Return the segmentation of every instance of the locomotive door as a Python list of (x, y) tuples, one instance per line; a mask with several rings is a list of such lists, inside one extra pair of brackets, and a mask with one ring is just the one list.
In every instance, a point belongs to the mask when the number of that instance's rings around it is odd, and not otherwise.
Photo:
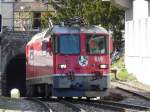
[(40, 59), (41, 59), (42, 64), (41, 62), (41, 64), (43, 69), (44, 69), (42, 73), (40, 74), (42, 75), (46, 75), (51, 74), (53, 63), (53, 56), (52, 49), (51, 45), (50, 40), (49, 38), (45, 38), (44, 40), (43, 38), (42, 45), (42, 49), (41, 47), (42, 53), (40, 54), (42, 54)]
[(2, 31), (2, 17), (0, 13), (0, 34)]
[(30, 73), (33, 77), (34, 75), (34, 50), (33, 46), (31, 46), (29, 55), (30, 65)]

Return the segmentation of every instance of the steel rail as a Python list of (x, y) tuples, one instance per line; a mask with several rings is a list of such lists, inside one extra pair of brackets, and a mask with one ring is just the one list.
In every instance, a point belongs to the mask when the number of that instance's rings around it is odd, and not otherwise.
[(75, 103), (80, 103), (88, 105), (90, 105), (102, 108), (116, 110), (116, 111), (125, 112), (128, 110), (145, 110), (143, 111), (147, 110), (145, 111), (150, 111), (150, 107), (142, 106), (138, 105), (128, 104), (117, 102), (112, 101), (98, 100), (99, 101), (91, 100), (78, 100), (80, 101), (76, 100), (70, 100), (73, 101)]
[(131, 85), (125, 82), (117, 81), (118, 80), (112, 82), (120, 83), (119, 84), (127, 86), (141, 91), (150, 92), (150, 91), (148, 91), (144, 89), (137, 87)]
[(130, 93), (137, 96), (142, 98), (146, 100), (149, 100), (150, 102), (150, 97), (144, 94), (141, 94), (141, 93), (130, 90), (120, 87), (117, 86), (116, 89), (118, 89), (124, 91), (128, 93)]
[(79, 112), (87, 112), (85, 110), (79, 107), (72, 103), (67, 100), (59, 99), (59, 102), (66, 105), (68, 107), (72, 108), (74, 110), (72, 111)]
[(124, 108), (111, 105), (98, 103), (99, 102), (94, 102), (90, 100), (69, 100), (69, 102), (70, 102), (78, 104), (83, 104), (95, 107), (104, 109), (117, 111), (122, 112), (126, 112), (127, 109)]
[(46, 111), (44, 112), (53, 112), (51, 108), (50, 110), (50, 107), (42, 101), (37, 99), (38, 98), (26, 98), (24, 99), (36, 102), (44, 107)]
[[(137, 110), (143, 110), (150, 111), (150, 107), (142, 106), (138, 105), (128, 104), (117, 102), (110, 101), (100, 100), (101, 101), (96, 101), (97, 103), (109, 105), (120, 107), (128, 109)], [(94, 100), (94, 102), (95, 102), (95, 101)]]

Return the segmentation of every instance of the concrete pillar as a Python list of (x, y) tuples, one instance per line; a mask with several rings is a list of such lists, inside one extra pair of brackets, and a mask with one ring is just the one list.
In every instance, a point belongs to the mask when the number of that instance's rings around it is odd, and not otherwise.
[(150, 74), (149, 68), (150, 64), (150, 37), (150, 21), (149, 14), (150, 2), (149, 2), (146, 0), (133, 0), (132, 7), (126, 10), (125, 33), (125, 64), (128, 71), (128, 72), (132, 73), (136, 76), (138, 80), (146, 84), (150, 85), (150, 76), (147, 74)]
[(1, 5), (1, 11), (3, 18), (3, 26), (6, 26), (10, 29), (12, 29), (13, 25), (13, 2), (2, 2), (0, 3)]
[(141, 19), (148, 17), (148, 7), (149, 9), (148, 5), (149, 5), (148, 1), (142, 0), (134, 0), (133, 3), (133, 18), (134, 20)]
[(116, 7), (120, 7), (126, 9), (131, 7), (131, 4), (132, 0), (110, 0), (112, 4), (116, 5)]
[(150, 1), (148, 4), (148, 15), (150, 18)]

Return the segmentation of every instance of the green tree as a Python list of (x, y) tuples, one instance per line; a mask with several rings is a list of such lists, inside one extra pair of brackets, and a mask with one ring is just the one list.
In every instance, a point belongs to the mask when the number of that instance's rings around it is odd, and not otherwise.
[(100, 24), (108, 30), (111, 30), (113, 33), (114, 43), (115, 47), (119, 48), (123, 46), (122, 37), (122, 31), (124, 28), (124, 21), (123, 23), (124, 17), (124, 11), (115, 7), (108, 2), (103, 2), (100, 0), (93, 0), (91, 3), (91, 0), (67, 0), (67, 2), (61, 2), (63, 3), (59, 6), (57, 6), (57, 4), (52, 3), (52, 1), (51, 0), (51, 4), (53, 4), (56, 9), (57, 12), (56, 15), (53, 15), (49, 14), (42, 19), (43, 20), (45, 20), (42, 22), (44, 27), (45, 26), (46, 26), (48, 21), (47, 20), (50, 16), (55, 23), (60, 22), (64, 20), (75, 16), (79, 16), (82, 17), (87, 20), (89, 24), (94, 25), (98, 25)]

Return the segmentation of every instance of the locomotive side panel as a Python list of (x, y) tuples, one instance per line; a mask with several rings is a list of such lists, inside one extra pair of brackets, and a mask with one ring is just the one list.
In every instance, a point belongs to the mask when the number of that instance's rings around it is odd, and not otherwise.
[(35, 78), (40, 76), (40, 77), (49, 75), (53, 74), (53, 53), (49, 51), (49, 44), (51, 44), (48, 39), (47, 41), (45, 40), (36, 40), (33, 44), (29, 45), (27, 49), (28, 49), (27, 52), (28, 52), (27, 59), (28, 63), (27, 61), (28, 64), (27, 65), (28, 70), (27, 68), (27, 75), (28, 73), (27, 77), (30, 78)]
[[(34, 57), (34, 61), (35, 73), (35, 77), (41, 76), (40, 77), (49, 75), (53, 74), (53, 52), (52, 54), (49, 50), (49, 44), (52, 44), (48, 41), (50, 40), (43, 40), (33, 46), (35, 47), (34, 54), (35, 52)], [(40, 49), (35, 49), (38, 48), (38, 45)]]

